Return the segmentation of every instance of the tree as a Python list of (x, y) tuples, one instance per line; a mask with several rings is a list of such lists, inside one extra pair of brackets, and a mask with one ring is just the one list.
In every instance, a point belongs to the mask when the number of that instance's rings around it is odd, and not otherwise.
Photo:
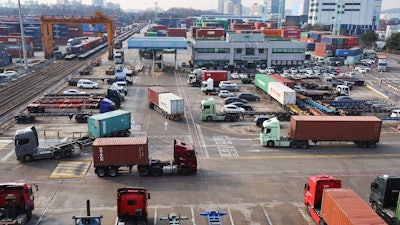
[(364, 46), (368, 47), (372, 47), (375, 42), (377, 41), (379, 36), (372, 30), (367, 31), (365, 34), (360, 35), (360, 40), (364, 45)]
[(389, 37), (387, 38), (386, 43), (386, 48), (390, 49), (391, 50), (400, 50), (400, 33), (394, 33)]

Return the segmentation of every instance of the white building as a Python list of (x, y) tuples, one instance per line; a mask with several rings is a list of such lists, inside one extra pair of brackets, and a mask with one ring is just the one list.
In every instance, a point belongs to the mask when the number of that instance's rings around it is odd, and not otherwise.
[(228, 65), (232, 65), (239, 68), (255, 69), (257, 65), (281, 67), (287, 67), (301, 65), (304, 63), (305, 57), (305, 45), (303, 42), (281, 41), (265, 41), (264, 34), (245, 34), (227, 33), (226, 40), (193, 40), (193, 47), (192, 58), (195, 65), (202, 66), (206, 66), (219, 67)]
[(376, 30), (379, 22), (382, 0), (309, 0), (309, 4), (308, 23), (312, 25), (321, 24), (333, 28), (335, 23), (341, 23), (340, 29), (349, 35), (357, 35), (362, 34), (369, 30)]

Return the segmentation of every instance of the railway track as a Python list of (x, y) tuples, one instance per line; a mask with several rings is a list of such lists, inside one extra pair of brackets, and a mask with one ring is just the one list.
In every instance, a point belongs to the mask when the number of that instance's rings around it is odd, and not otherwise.
[(20, 110), (38, 96), (49, 93), (55, 85), (61, 82), (65, 82), (70, 75), (76, 73), (81, 68), (87, 64), (100, 53), (100, 52), (83, 60), (57, 61), (50, 65), (34, 71), (28, 74), (22, 76), (4, 85), (0, 86), (0, 127), (3, 127), (8, 124)]

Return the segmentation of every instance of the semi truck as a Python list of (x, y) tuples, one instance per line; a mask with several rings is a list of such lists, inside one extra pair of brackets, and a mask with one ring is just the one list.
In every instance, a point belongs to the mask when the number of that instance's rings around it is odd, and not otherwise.
[(240, 116), (240, 114), (236, 113), (224, 113), (226, 112), (221, 113), (217, 113), (216, 104), (216, 102), (214, 98), (210, 98), (201, 101), (200, 112), (200, 119), (203, 121), (218, 121), (235, 122), (239, 120)]
[(197, 69), (192, 72), (192, 73), (188, 75), (188, 82), (187, 80), (188, 85), (195, 86), (201, 86), (202, 82), (206, 81), (210, 78), (213, 79), (214, 85), (214, 86), (218, 86), (218, 84), (222, 81), (227, 81), (228, 79), (228, 72), (223, 70), (209, 70)]
[(311, 141), (315, 144), (320, 141), (351, 141), (361, 148), (375, 148), (380, 138), (382, 122), (379, 118), (372, 116), (291, 116), (288, 137), (281, 137), (281, 129), (279, 120), (275, 117), (263, 122), (263, 126), (260, 132), (260, 139), (261, 145), (268, 147), (281, 147), (302, 148), (304, 149), (309, 147), (309, 141)]
[(134, 187), (130, 188), (119, 188), (117, 191), (117, 225), (127, 225), (131, 224), (140, 225), (147, 225), (148, 208), (147, 210), (148, 205), (147, 200), (151, 198), (150, 194), (145, 188), (139, 187)]
[(348, 189), (342, 188), (342, 182), (340, 179), (325, 175), (317, 175), (309, 178), (304, 188), (304, 203), (309, 214), (316, 224), (323, 225), (382, 225), (386, 224), (368, 205), (365, 201), (358, 196), (352, 189)]
[(387, 70), (387, 55), (383, 54), (379, 54), (378, 57), (378, 62), (377, 71), (384, 72), (388, 71)]
[(114, 63), (117, 64), (123, 64), (124, 62), (124, 51), (122, 50), (116, 50), (114, 54)]
[(400, 225), (400, 194), (399, 196), (400, 188), (400, 176), (396, 175), (380, 175), (375, 178), (371, 184), (371, 188), (369, 201), (372, 208), (376, 213), (390, 225)]
[(35, 160), (44, 159), (55, 159), (68, 158), (73, 156), (74, 152), (75, 146), (78, 143), (74, 141), (68, 141), (57, 143), (53, 145), (44, 146), (40, 146), (37, 131), (35, 126), (30, 126), (25, 128), (17, 130), (14, 137), (15, 145), (15, 151), (16, 159), (21, 161), (28, 162)]
[(131, 114), (129, 111), (119, 110), (115, 110), (109, 112), (93, 115), (88, 118), (88, 132), (89, 136), (96, 138), (103, 137), (125, 137), (130, 136), (131, 120)]
[(202, 82), (201, 89), (202, 92), (207, 95), (217, 95), (219, 93), (220, 89), (219, 87), (214, 85), (214, 80), (212, 78), (208, 78), (207, 80)]
[(2, 183), (0, 186), (0, 224), (9, 225), (25, 225), (29, 222), (32, 217), (32, 211), (34, 210), (35, 206), (33, 188), (32, 186), (36, 186), (36, 191), (38, 186), (34, 185), (30, 185), (26, 183)]
[(271, 77), (270, 75), (262, 74), (256, 74), (255, 77), (255, 84), (257, 88), (262, 90), (282, 105), (284, 106), (287, 105), (295, 105), (296, 103), (296, 92), (292, 89), (292, 85), (294, 87), (293, 83), (288, 81), (286, 81), (283, 79), (274, 79), (274, 76)]
[(163, 162), (157, 159), (153, 159), (149, 156), (148, 139), (147, 137), (122, 137), (118, 138), (97, 138), (92, 145), (93, 161), (95, 172), (99, 177), (109, 176), (114, 177), (118, 175), (121, 167), (127, 167), (131, 173), (133, 166), (137, 166), (138, 173), (142, 176), (159, 176), (166, 174), (176, 173), (182, 175), (196, 174), (197, 170), (197, 160), (194, 145), (185, 143), (175, 139), (173, 145), (173, 160)]
[(153, 109), (160, 113), (166, 118), (170, 120), (179, 120), (184, 118), (184, 99), (170, 92), (166, 89), (158, 86), (153, 87), (148, 87), (148, 94), (149, 108)]

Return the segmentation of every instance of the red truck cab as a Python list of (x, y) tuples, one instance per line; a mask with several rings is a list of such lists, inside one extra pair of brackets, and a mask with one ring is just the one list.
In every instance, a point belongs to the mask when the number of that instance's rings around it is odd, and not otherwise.
[(30, 220), (32, 216), (32, 212), (34, 209), (34, 198), (33, 191), (31, 186), (25, 183), (4, 183), (0, 185), (0, 208), (2, 209), (2, 213), (0, 215), (0, 224), (3, 224), (2, 221), (6, 221), (10, 222), (5, 224), (11, 224), (11, 221), (22, 221), (26, 223)]
[(180, 174), (183, 175), (195, 174), (197, 171), (197, 159), (195, 149), (193, 145), (191, 144), (187, 144), (178, 140), (174, 139), (174, 163), (177, 167)]
[(145, 188), (137, 187), (131, 188), (119, 188), (117, 192), (117, 208), (118, 222), (127, 224), (130, 223), (135, 222), (135, 224), (147, 224), (147, 218), (148, 214), (147, 205), (147, 200), (150, 199), (150, 195)]
[(317, 224), (319, 224), (321, 220), (321, 207), (323, 192), (325, 188), (342, 188), (342, 180), (330, 176), (324, 175), (316, 175), (318, 176), (313, 176), (309, 178), (307, 183), (305, 184), (304, 191), (304, 203), (310, 215)]

